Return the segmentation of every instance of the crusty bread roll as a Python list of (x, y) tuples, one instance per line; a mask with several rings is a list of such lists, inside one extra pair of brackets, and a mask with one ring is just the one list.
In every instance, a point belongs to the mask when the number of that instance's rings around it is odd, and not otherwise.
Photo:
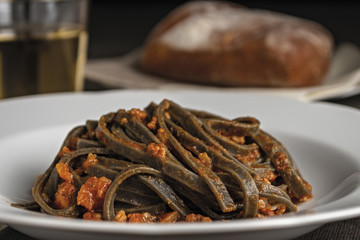
[(147, 72), (187, 82), (223, 86), (260, 87), (296, 87), (311, 86), (320, 84), (328, 69), (332, 57), (333, 41), (331, 34), (323, 27), (315, 22), (279, 13), (264, 10), (250, 9), (228, 2), (193, 1), (184, 4), (173, 11), (156, 25), (144, 43), (144, 49), (140, 61), (140, 66)]

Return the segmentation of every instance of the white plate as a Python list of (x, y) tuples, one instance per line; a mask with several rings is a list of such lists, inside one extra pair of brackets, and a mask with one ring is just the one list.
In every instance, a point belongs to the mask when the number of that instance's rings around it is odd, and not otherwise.
[[(103, 93), (60, 94), (4, 100), (0, 101), (0, 222), (4, 222), (19, 231), (39, 239), (152, 239), (261, 239), (288, 239), (302, 235), (328, 222), (360, 216), (360, 154), (359, 150), (360, 134), (360, 111), (350, 108), (324, 103), (314, 103), (308, 104), (282, 98), (249, 94), (240, 94), (233, 92), (203, 91), (112, 91)], [(144, 107), (151, 101), (158, 102), (164, 98), (169, 98), (186, 107), (205, 110), (229, 117), (244, 116), (250, 115), (258, 118), (262, 123), (261, 127), (283, 142), (293, 156), (305, 178), (313, 187), (314, 199), (300, 206), (298, 213), (264, 219), (246, 219), (223, 222), (192, 224), (124, 224), (109, 222), (98, 222), (49, 216), (44, 214), (27, 211), (11, 207), (9, 203), (32, 199), (31, 188), (37, 176), (44, 172), (57, 152), (63, 139), (69, 130), (76, 125), (82, 124), (88, 119), (98, 119), (100, 115), (122, 108)]]

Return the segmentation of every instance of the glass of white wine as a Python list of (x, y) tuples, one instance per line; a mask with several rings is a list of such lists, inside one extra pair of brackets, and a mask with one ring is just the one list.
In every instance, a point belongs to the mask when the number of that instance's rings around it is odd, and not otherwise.
[(86, 57), (88, 37), (87, 28), (88, 0), (0, 0), (0, 98), (6, 98), (34, 94), (73, 91), (81, 91), (83, 88), (83, 74)]

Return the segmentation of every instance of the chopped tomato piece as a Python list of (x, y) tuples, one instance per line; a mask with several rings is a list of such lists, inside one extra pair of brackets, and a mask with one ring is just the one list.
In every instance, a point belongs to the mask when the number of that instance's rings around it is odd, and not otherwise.
[(77, 200), (77, 204), (82, 206), (89, 210), (90, 211), (97, 209), (102, 208), (103, 202), (108, 189), (112, 181), (111, 180), (106, 178), (107, 177), (102, 177), (98, 178), (94, 176), (94, 177), (89, 178), (81, 187), (78, 193)]
[(64, 182), (60, 184), (59, 183), (57, 191), (55, 194), (55, 198), (54, 203), (55, 207), (59, 209), (63, 209), (69, 207), (72, 201), (73, 194), (76, 190), (75, 186), (68, 182)]
[(196, 214), (193, 213), (189, 214), (188, 214), (185, 219), (185, 222), (209, 222), (213, 221), (208, 217), (205, 217), (200, 214)]
[(83, 219), (90, 220), (95, 220), (100, 221), (102, 220), (102, 216), (101, 213), (91, 212), (87, 212), (83, 214)]
[(73, 183), (73, 176), (69, 169), (68, 163), (67, 162), (65, 163), (60, 163), (56, 164), (56, 168), (60, 178), (67, 182), (72, 183)]
[(147, 152), (151, 154), (153, 156), (160, 159), (164, 159), (166, 154), (166, 148), (163, 143), (158, 144), (154, 143), (150, 143), (147, 147)]
[(141, 110), (137, 108), (132, 108), (129, 112), (130, 115), (135, 117), (138, 120), (142, 122), (144, 122), (146, 120), (147, 116), (146, 112)]
[(125, 211), (121, 210), (117, 212), (113, 220), (119, 222), (127, 222), (127, 217)]
[(159, 217), (159, 222), (162, 223), (173, 223), (177, 221), (180, 217), (179, 213), (175, 211), (171, 212), (169, 212), (161, 214)]
[(72, 151), (67, 147), (63, 147), (60, 151), (58, 155), (60, 156), (58, 157), (63, 157), (65, 155), (70, 153)]
[(147, 127), (151, 130), (155, 131), (157, 128), (157, 117), (155, 116), (153, 116), (150, 122), (147, 123)]
[(83, 162), (82, 167), (83, 169), (87, 169), (93, 165), (97, 163), (98, 163), (97, 155), (95, 154), (89, 153), (86, 160)]
[(148, 213), (149, 212), (146, 212), (142, 213), (136, 213), (128, 214), (129, 222), (136, 223), (148, 223), (155, 222), (157, 220), (156, 216), (154, 216)]
[(268, 202), (266, 198), (263, 198), (261, 196), (258, 202), (258, 212), (263, 215), (266, 216), (273, 216), (275, 215), (274, 211), (273, 211), (271, 206)]

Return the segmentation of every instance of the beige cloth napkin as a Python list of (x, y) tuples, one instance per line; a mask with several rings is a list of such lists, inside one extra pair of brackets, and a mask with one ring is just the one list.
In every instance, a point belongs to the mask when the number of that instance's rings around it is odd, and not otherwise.
[(297, 99), (303, 101), (310, 101), (338, 97), (346, 97), (360, 92), (360, 48), (350, 43), (341, 43), (335, 52), (329, 72), (322, 85), (314, 87), (298, 88), (220, 88), (201, 85), (180, 83), (145, 73), (138, 70), (135, 66), (140, 53), (141, 49), (137, 49), (124, 56), (117, 58), (101, 59), (88, 61), (85, 72), (86, 78), (114, 88), (127, 88), (175, 90), (180, 89), (196, 89), (200, 90), (207, 89), (216, 89), (220, 91), (235, 90), (241, 92), (266, 94), (282, 96)]

